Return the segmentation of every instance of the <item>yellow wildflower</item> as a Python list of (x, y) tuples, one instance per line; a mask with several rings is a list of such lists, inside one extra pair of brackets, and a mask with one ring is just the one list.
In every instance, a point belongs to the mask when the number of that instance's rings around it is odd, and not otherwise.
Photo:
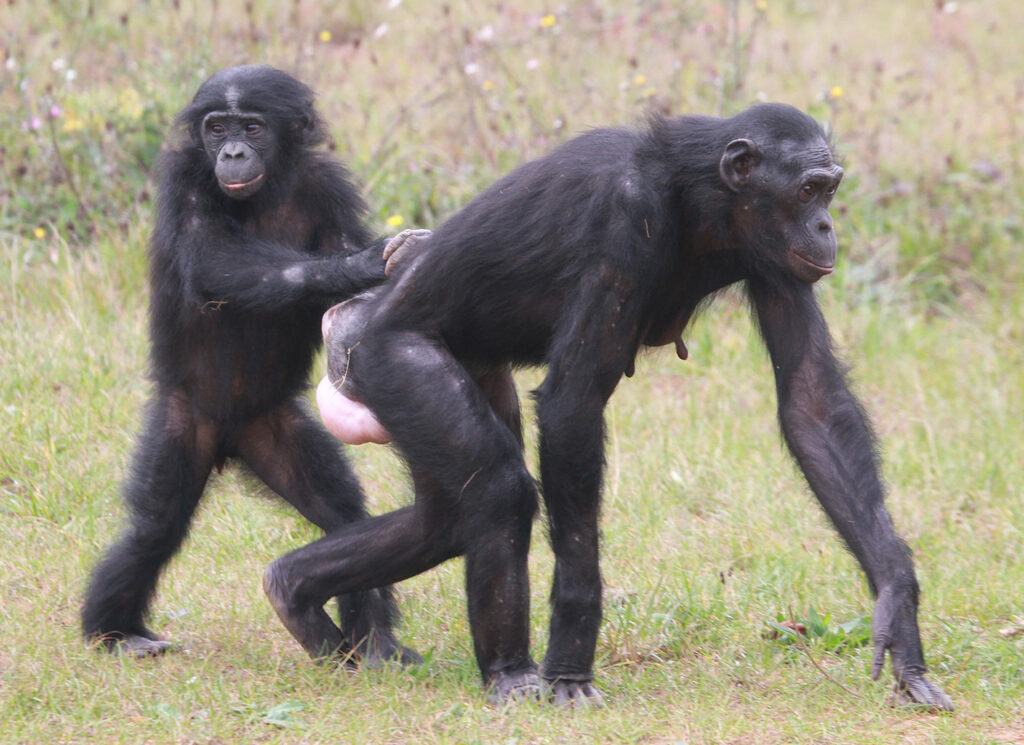
[(404, 218), (400, 215), (396, 214), (388, 217), (386, 223), (389, 227), (394, 228), (400, 227), (404, 222)]
[(136, 120), (140, 119), (143, 113), (144, 109), (142, 98), (138, 91), (133, 88), (125, 88), (118, 95), (118, 109), (121, 114), (129, 119)]
[(483, 91), (490, 91), (494, 89), (494, 84), (492, 80), (488, 79), (483, 81), (482, 85)]
[(838, 99), (842, 97), (844, 92), (841, 86), (836, 85), (831, 88), (829, 92), (830, 98), (834, 99)]
[(647, 82), (646, 76), (642, 74), (637, 74), (634, 80), (635, 85), (639, 87), (644, 86)]
[(62, 128), (62, 132), (69, 133), (79, 131), (85, 127), (85, 122), (80, 118), (73, 114), (69, 113), (66, 118)]
[(324, 43), (329, 43), (333, 37), (330, 31), (325, 29), (320, 32), (318, 36), (319, 40)]
[(555, 14), (545, 14), (540, 20), (540, 24), (542, 28), (548, 28), (552, 27), (556, 24), (557, 20)]
[(767, 0), (756, 0), (755, 5), (756, 9), (761, 12), (766, 12), (768, 5)]
[(41, 239), (45, 238), (47, 234), (45, 229), (41, 227), (36, 227), (33, 232), (35, 238), (42, 240)]

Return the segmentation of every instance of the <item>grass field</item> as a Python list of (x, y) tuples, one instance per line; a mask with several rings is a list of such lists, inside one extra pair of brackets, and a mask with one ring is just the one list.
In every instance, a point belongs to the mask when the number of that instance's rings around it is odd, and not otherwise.
[[(1024, 123), (1024, 6), (1008, 0), (949, 3), (756, 1), (510, 2), (191, 0), (139, 3), (123, 0), (6, 0), (0, 17), (0, 455), (0, 743), (690, 743), (1024, 743), (1024, 288), (1022, 138)], [(366, 189), (373, 227), (433, 225), (506, 170), (589, 126), (636, 122), (653, 113), (732, 113), (757, 100), (787, 100), (831, 125), (848, 173), (835, 204), (842, 257), (838, 273), (818, 286), (832, 331), (881, 438), (893, 520), (914, 550), (923, 592), (920, 623), (931, 676), (955, 701), (957, 712), (944, 716), (888, 707), (888, 682), (871, 682), (864, 633), (873, 605), (860, 572), (827, 523), (777, 435), (771, 368), (739, 295), (727, 295), (686, 333), (689, 361), (658, 351), (640, 360), (635, 377), (621, 384), (608, 411), (608, 461), (603, 518), (606, 603), (595, 674), (609, 704), (601, 710), (564, 712), (540, 703), (506, 711), (486, 707), (472, 655), (458, 559), (399, 586), (403, 639), (426, 655), (423, 667), (352, 673), (312, 665), (277, 620), (259, 589), (264, 566), (275, 557), (316, 537), (314, 530), (231, 468), (213, 481), (186, 547), (165, 574), (153, 610), (153, 626), (184, 649), (159, 660), (132, 661), (99, 655), (81, 642), (77, 620), (86, 576), (122, 523), (119, 489), (147, 391), (145, 249), (154, 199), (151, 167), (176, 113), (214, 69), (246, 61), (283, 66), (316, 88), (338, 150)], [(364, 446), (350, 451), (376, 513), (409, 502), (403, 466), (386, 447)], [(543, 655), (552, 559), (540, 523), (531, 556), (534, 652)], [(803, 646), (772, 633), (780, 620), (801, 620), (813, 630)], [(523, 392), (540, 383), (539, 371), (520, 376)]]

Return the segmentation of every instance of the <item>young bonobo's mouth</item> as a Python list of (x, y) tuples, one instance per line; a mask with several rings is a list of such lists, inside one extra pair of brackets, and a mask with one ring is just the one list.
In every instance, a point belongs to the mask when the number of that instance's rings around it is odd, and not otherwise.
[(243, 182), (228, 182), (222, 181), (220, 182), (222, 187), (230, 191), (240, 191), (256, 185), (264, 178), (264, 174), (261, 173), (251, 180)]
[(835, 267), (834, 263), (829, 265), (820, 265), (807, 258), (795, 250), (790, 250), (788, 254), (790, 269), (800, 279), (807, 282), (812, 283), (833, 272)]

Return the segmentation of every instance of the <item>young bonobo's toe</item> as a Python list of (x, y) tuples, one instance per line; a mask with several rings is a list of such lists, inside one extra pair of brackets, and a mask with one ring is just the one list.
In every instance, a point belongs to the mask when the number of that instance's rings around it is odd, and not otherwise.
[(103, 646), (108, 652), (130, 657), (141, 658), (159, 656), (178, 647), (169, 641), (158, 638), (150, 638), (143, 636), (131, 634), (103, 640)]
[(561, 679), (545, 680), (545, 689), (547, 697), (558, 706), (565, 708), (601, 708), (604, 704), (603, 697), (599, 690), (593, 686), (592, 681), (577, 681)]
[(920, 707), (934, 711), (953, 711), (954, 707), (950, 697), (921, 673), (905, 673), (903, 679), (894, 683), (893, 693), (888, 700), (892, 706)]
[(540, 698), (541, 686), (541, 679), (535, 666), (511, 673), (499, 673), (490, 683), (487, 687), (487, 702), (492, 705), (501, 706), (520, 703), (524, 701), (535, 701)]

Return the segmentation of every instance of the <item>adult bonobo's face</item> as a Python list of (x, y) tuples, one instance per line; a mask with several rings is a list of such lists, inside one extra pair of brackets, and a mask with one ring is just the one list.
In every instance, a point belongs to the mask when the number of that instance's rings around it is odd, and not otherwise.
[(822, 135), (803, 140), (783, 139), (761, 145), (745, 138), (734, 140), (727, 145), (720, 162), (720, 174), (726, 185), (737, 194), (732, 212), (744, 249), (754, 252), (756, 261), (767, 261), (787, 269), (801, 281), (812, 283), (833, 271), (837, 253), (837, 243), (829, 206), (843, 175), (843, 169), (835, 163), (830, 147)]
[(205, 116), (201, 124), (201, 137), (221, 190), (230, 198), (241, 200), (249, 198), (258, 192), (263, 185), (266, 177), (266, 164), (272, 159), (273, 137), (265, 119), (259, 114), (241, 111), (212, 111)]

